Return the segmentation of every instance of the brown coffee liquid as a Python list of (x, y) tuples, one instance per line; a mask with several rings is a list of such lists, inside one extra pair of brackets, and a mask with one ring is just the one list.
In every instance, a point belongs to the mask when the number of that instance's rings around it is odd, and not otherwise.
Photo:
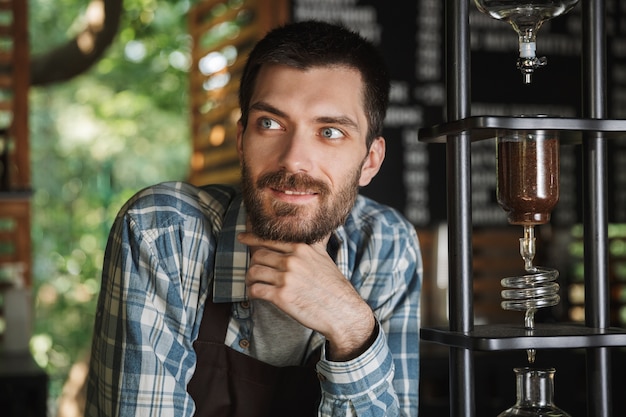
[(519, 225), (527, 225), (546, 224), (550, 219), (550, 214), (558, 201), (559, 195), (559, 140), (555, 137), (548, 137), (542, 132), (515, 132), (520, 134), (498, 137), (497, 142), (497, 200), (501, 207), (508, 212), (508, 220), (510, 224)]

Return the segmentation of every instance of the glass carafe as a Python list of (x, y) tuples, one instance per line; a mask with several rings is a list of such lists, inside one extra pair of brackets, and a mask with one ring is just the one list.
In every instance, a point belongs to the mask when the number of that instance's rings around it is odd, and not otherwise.
[(499, 414), (498, 417), (571, 417), (571, 415), (557, 407), (554, 403), (553, 399), (554, 393), (554, 379), (555, 369), (551, 368), (545, 369), (538, 369), (526, 367), (514, 369), (516, 377), (516, 393), (517, 399), (515, 405)]

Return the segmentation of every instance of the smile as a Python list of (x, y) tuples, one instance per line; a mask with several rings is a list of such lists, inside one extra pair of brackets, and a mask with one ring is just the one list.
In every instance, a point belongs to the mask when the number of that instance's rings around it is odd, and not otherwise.
[(282, 191), (283, 193), (287, 195), (297, 195), (295, 196), (302, 195), (312, 195), (316, 194), (315, 192), (305, 191), (284, 190), (283, 190)]
[(275, 199), (286, 203), (295, 204), (307, 204), (318, 198), (320, 194), (312, 190), (299, 190), (289, 189), (275, 188), (271, 188), (272, 193)]

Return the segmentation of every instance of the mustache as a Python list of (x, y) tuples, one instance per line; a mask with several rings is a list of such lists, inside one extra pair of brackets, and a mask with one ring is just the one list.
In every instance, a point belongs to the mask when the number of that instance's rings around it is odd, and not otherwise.
[(257, 181), (257, 188), (266, 188), (285, 189), (314, 192), (323, 195), (328, 195), (330, 191), (329, 187), (321, 181), (315, 179), (305, 173), (290, 174), (284, 171), (278, 171), (276, 172), (268, 173), (261, 176)]

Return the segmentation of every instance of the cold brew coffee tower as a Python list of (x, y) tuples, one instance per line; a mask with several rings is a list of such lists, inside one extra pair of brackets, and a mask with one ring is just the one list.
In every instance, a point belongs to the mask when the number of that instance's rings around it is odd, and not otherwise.
[[(626, 346), (626, 329), (611, 327), (608, 266), (608, 193), (606, 182), (614, 173), (608, 173), (607, 144), (609, 139), (623, 138), (626, 133), (626, 119), (607, 119), (606, 92), (606, 42), (608, 11), (604, 0), (588, 0), (581, 3), (582, 86), (582, 117), (472, 115), (470, 18), (467, 0), (446, 0), (446, 121), (435, 126), (419, 128), (418, 138), (421, 142), (446, 144), (446, 175), (448, 235), (448, 326), (444, 328), (421, 328), (422, 340), (449, 346), (449, 390), (450, 416), (475, 417), (476, 403), (474, 352), (528, 350), (531, 362), (537, 349), (585, 349), (587, 416), (612, 417), (612, 374), (617, 373), (611, 363), (611, 348)], [(510, 214), (509, 222), (522, 228), (521, 255), (528, 269), (523, 278), (521, 288), (506, 288), (505, 305), (527, 312), (525, 326), (500, 325), (489, 323), (475, 325), (473, 292), (472, 186), (471, 143), (499, 136), (500, 202)], [(549, 167), (558, 168), (558, 163), (549, 157), (559, 143), (580, 144), (583, 187), (581, 191), (584, 258), (585, 323), (543, 323), (534, 329), (534, 310), (558, 301), (556, 290), (549, 296), (537, 289), (544, 269), (533, 265), (535, 226), (546, 223), (558, 192), (558, 181), (550, 183)], [(575, 0), (474, 0), (481, 10), (495, 18), (511, 24), (517, 32), (523, 19), (538, 23), (565, 13), (575, 4)], [(517, 372), (518, 402), (501, 416), (528, 416), (564, 415), (544, 412), (552, 394), (551, 368), (539, 369), (526, 367)], [(520, 61), (525, 60), (527, 51), (534, 58), (533, 39), (520, 37)], [(520, 64), (524, 83), (530, 83), (535, 59)], [(528, 156), (539, 162), (535, 164), (526, 161)], [(547, 287), (557, 288), (553, 279)], [(535, 178), (527, 176), (532, 167)], [(540, 25), (530, 27), (535, 33)], [(525, 296), (507, 297), (519, 293)]]
[[(534, 330), (534, 314), (538, 308), (553, 306), (559, 303), (559, 285), (555, 281), (558, 277), (558, 270), (534, 266), (533, 261), (536, 251), (535, 226), (549, 222), (551, 213), (559, 199), (559, 140), (556, 131), (530, 130), (503, 130), (498, 132), (497, 140), (497, 201), (508, 214), (508, 223), (523, 226), (523, 236), (520, 240), (520, 254), (524, 262), (526, 275), (504, 278), (501, 285), (507, 289), (502, 291), (502, 308), (525, 312), (525, 329)], [(528, 359), (530, 363), (534, 362), (535, 349), (528, 349)]]

